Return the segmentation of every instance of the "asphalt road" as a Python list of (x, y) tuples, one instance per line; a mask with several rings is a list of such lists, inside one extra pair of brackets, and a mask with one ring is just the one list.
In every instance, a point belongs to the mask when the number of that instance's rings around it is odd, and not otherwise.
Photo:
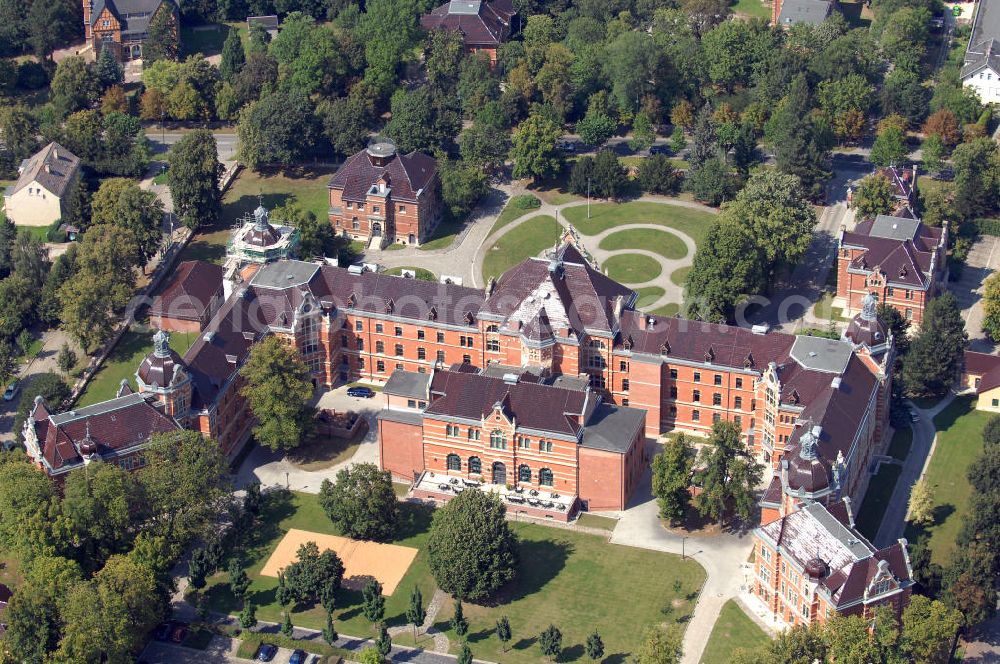
[[(238, 145), (238, 140), (235, 133), (219, 133), (213, 132), (217, 145), (219, 156), (219, 161), (235, 161)], [(187, 132), (169, 132), (152, 131), (146, 134), (154, 153), (166, 152), (170, 146), (178, 142)]]

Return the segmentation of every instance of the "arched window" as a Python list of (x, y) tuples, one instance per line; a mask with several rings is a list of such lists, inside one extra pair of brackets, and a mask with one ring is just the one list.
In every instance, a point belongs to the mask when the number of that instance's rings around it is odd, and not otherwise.
[(496, 325), (488, 325), (485, 331), (488, 333), (495, 333), (499, 332), (499, 327)]
[(506, 485), (506, 466), (501, 462), (494, 462), (492, 469), (492, 483), (498, 485)]
[(520, 482), (531, 482), (532, 473), (530, 467), (526, 465), (520, 465), (518, 471), (518, 478)]
[(538, 473), (538, 481), (539, 485), (544, 486), (553, 486), (554, 482), (553, 478), (553, 474), (551, 470), (547, 468), (541, 468)]
[(468, 459), (468, 472), (471, 474), (481, 474), (481, 461), (479, 457), (473, 456)]
[(461, 462), (460, 457), (456, 454), (452, 453), (447, 456), (447, 469), (450, 471), (461, 471)]
[(505, 437), (502, 431), (498, 430), (494, 430), (490, 436), (490, 447), (497, 449), (506, 449), (506, 442)]

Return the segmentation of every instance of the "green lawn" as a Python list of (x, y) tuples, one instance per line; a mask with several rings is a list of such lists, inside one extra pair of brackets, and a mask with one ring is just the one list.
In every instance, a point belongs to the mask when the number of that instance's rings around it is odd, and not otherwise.
[[(77, 403), (80, 407), (89, 405), (115, 397), (122, 379), (128, 379), (133, 388), (136, 388), (134, 374), (145, 355), (152, 351), (152, 331), (147, 329), (140, 331), (133, 327), (123, 335), (121, 340), (91, 381)], [(198, 337), (197, 333), (175, 333), (170, 336), (171, 347), (183, 356)]]
[(635, 307), (640, 310), (659, 300), (666, 292), (663, 288), (656, 286), (643, 287), (645, 288), (635, 289), (638, 296)]
[(671, 302), (658, 309), (656, 309), (645, 313), (666, 317), (670, 317), (676, 315), (680, 310), (680, 305), (676, 303)]
[(483, 263), (483, 278), (497, 277), (510, 268), (526, 259), (537, 255), (545, 249), (553, 246), (561, 232), (561, 227), (551, 215), (542, 215), (532, 219), (530, 223), (522, 224), (497, 240), (487, 251)]
[(724, 605), (710, 636), (701, 660), (702, 664), (728, 664), (732, 659), (733, 653), (738, 649), (751, 649), (768, 643), (770, 638), (742, 609), (734, 600), (728, 600)]
[(882, 463), (876, 475), (871, 478), (866, 494), (860, 508), (856, 522), (858, 530), (870, 540), (874, 539), (879, 529), (887, 506), (891, 498), (902, 469), (902, 465)]
[(437, 277), (431, 272), (423, 268), (413, 267), (399, 267), (386, 270), (385, 274), (395, 276), (401, 276), (403, 269), (415, 271), (415, 278), (419, 280), (432, 281), (437, 281)]
[(576, 227), (582, 234), (593, 235), (614, 227), (628, 224), (643, 223), (659, 224), (673, 228), (687, 234), (699, 245), (714, 221), (715, 214), (676, 205), (639, 201), (632, 201), (624, 203), (599, 203), (591, 206), (591, 218), (587, 219), (587, 205), (568, 207), (562, 211), (564, 217)]
[(837, 9), (843, 14), (851, 28), (868, 28), (871, 23), (871, 12), (865, 8), (864, 3), (858, 0), (842, 0), (838, 5)]
[(658, 262), (652, 258), (639, 254), (620, 254), (611, 257), (604, 262), (602, 266), (610, 278), (625, 284), (645, 282), (656, 278), (661, 274), (662, 268)]
[(209, 25), (186, 27), (181, 27), (181, 37), (182, 55), (186, 56), (198, 53), (208, 56), (221, 53), (224, 42), (228, 34), (229, 28), (226, 24), (209, 24)]
[(912, 429), (908, 427), (895, 430), (887, 452), (897, 460), (904, 461), (908, 455), (911, 448), (912, 440)]
[(40, 241), (44, 243), (48, 241), (48, 236), (49, 226), (37, 226), (15, 225), (15, 228), (18, 233), (26, 233), (37, 238)]
[(617, 519), (586, 513), (582, 513), (577, 519), (577, 525), (590, 528), (596, 528), (609, 531), (613, 531), (618, 523)]
[(738, 0), (731, 8), (733, 12), (745, 15), (754, 18), (760, 18), (769, 19), (771, 16), (771, 6), (765, 6), (762, 0)]
[(513, 199), (511, 199), (498, 216), (486, 237), (488, 237), (501, 228), (530, 213), (536, 212), (538, 208), (524, 209), (516, 207), (512, 204)]
[(933, 419), (938, 435), (934, 452), (927, 469), (925, 478), (933, 491), (935, 506), (934, 512), (935, 524), (927, 527), (908, 526), (905, 535), (910, 542), (928, 540), (933, 561), (942, 564), (947, 564), (956, 546), (956, 540), (965, 518), (972, 489), (966, 477), (969, 468), (982, 452), (982, 430), (994, 414), (975, 410), (975, 396), (962, 396), (957, 398)]
[[(564, 653), (560, 661), (584, 661), (583, 642), (595, 627), (599, 628), (608, 654), (624, 661), (647, 627), (664, 619), (660, 609), (677, 599), (672, 618), (684, 618), (691, 613), (694, 596), (704, 581), (704, 572), (697, 563), (657, 552), (608, 544), (602, 537), (532, 524), (512, 524), (520, 540), (520, 565), (517, 578), (497, 595), (492, 606), (464, 605), (470, 624), (469, 643), (478, 658), (515, 663), (541, 660), (536, 641), (538, 633), (552, 622), (562, 629)], [(315, 495), (294, 493), (267, 502), (261, 526), (255, 529), (245, 557), (251, 579), (250, 595), (260, 620), (279, 621), (280, 609), (274, 598), (277, 579), (258, 576), (261, 568), (285, 532), (292, 527), (336, 535), (336, 530), (322, 511)], [(427, 603), (436, 589), (427, 563), (426, 544), (431, 512), (430, 508), (403, 502), (404, 528), (394, 543), (421, 549), (395, 593), (386, 599), (386, 619), (389, 625), (403, 625), (411, 587), (418, 585)], [(366, 637), (373, 632), (362, 614), (360, 592), (343, 590), (338, 597), (335, 619), (339, 633)], [(235, 613), (239, 609), (229, 591), (227, 575), (220, 572), (209, 579), (206, 591), (211, 609)], [(324, 615), (320, 607), (296, 607), (292, 622), (303, 627), (322, 628)], [(499, 615), (508, 615), (513, 634), (509, 652), (501, 658), (494, 628)], [(449, 602), (437, 616), (437, 626), (447, 632), (455, 652), (459, 641), (445, 623), (453, 613)], [(656, 570), (656, 574), (636, 574), (634, 570)], [(428, 637), (419, 635), (418, 645), (427, 645)], [(398, 643), (412, 642), (412, 637), (399, 637)]]
[(678, 268), (671, 273), (669, 279), (670, 277), (671, 282), (678, 286), (685, 287), (687, 277), (691, 270), (690, 266)]
[(243, 169), (224, 195), (222, 213), (219, 223), (214, 226), (202, 228), (183, 251), (179, 260), (204, 260), (221, 265), (225, 257), (225, 248), (233, 229), (260, 204), (270, 211), (291, 202), (323, 219), (328, 218), (329, 203), (327, 183), (333, 170), (320, 168), (292, 172), (270, 171), (259, 173), (249, 169)]
[(432, 250), (448, 248), (454, 241), (464, 225), (464, 221), (459, 221), (441, 222), (435, 230), (432, 238), (418, 247), (421, 250), (427, 251)]
[(599, 247), (606, 250), (639, 249), (651, 251), (669, 259), (682, 259), (688, 254), (687, 249), (683, 241), (671, 233), (649, 229), (640, 228), (625, 230), (610, 234), (601, 240)]

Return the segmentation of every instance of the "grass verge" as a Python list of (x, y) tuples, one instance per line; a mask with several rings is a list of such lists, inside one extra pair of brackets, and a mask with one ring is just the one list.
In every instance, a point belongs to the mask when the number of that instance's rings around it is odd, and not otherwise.
[(558, 238), (562, 228), (551, 215), (541, 215), (530, 222), (519, 226), (497, 240), (486, 252), (483, 262), (483, 275), (485, 279), (496, 277), (523, 260), (537, 255), (547, 248), (551, 247)]
[(701, 660), (702, 664), (726, 664), (732, 661), (734, 652), (738, 649), (751, 649), (768, 643), (770, 638), (742, 609), (734, 600), (728, 600), (724, 605), (710, 636)]
[(618, 523), (617, 519), (595, 515), (587, 513), (581, 513), (577, 520), (577, 525), (582, 527), (595, 528), (609, 531), (613, 531)]
[(675, 260), (684, 258), (687, 254), (687, 248), (682, 240), (675, 235), (668, 232), (642, 228), (636, 228), (613, 233), (603, 238), (598, 246), (605, 250), (640, 249), (654, 252), (666, 258)]
[(982, 431), (993, 414), (975, 410), (975, 396), (959, 396), (933, 419), (938, 432), (937, 442), (926, 472), (925, 479), (933, 490), (934, 502), (934, 523), (929, 526), (920, 527), (909, 524), (904, 535), (910, 542), (925, 541), (931, 550), (933, 561), (943, 565), (948, 563), (956, 547), (956, 541), (966, 515), (972, 490), (966, 476), (969, 468), (983, 450)]
[(585, 235), (593, 235), (617, 226), (639, 223), (659, 224), (673, 228), (690, 236), (699, 245), (714, 221), (715, 215), (709, 212), (670, 204), (641, 201), (633, 201), (624, 203), (601, 203), (591, 205), (591, 218), (587, 219), (587, 205), (568, 207), (562, 211), (564, 217)]
[(870, 540), (874, 539), (880, 527), (886, 509), (891, 498), (902, 469), (902, 465), (882, 463), (877, 473), (871, 478), (866, 494), (860, 508), (856, 522), (858, 530)]
[(415, 274), (415, 278), (419, 280), (430, 281), (437, 281), (436, 276), (430, 271), (423, 268), (413, 267), (397, 267), (386, 270), (385, 274), (392, 276), (401, 276), (403, 270), (412, 270)]
[(607, 259), (602, 266), (610, 278), (625, 284), (643, 283), (654, 279), (662, 273), (662, 266), (653, 258), (640, 254), (618, 254)]

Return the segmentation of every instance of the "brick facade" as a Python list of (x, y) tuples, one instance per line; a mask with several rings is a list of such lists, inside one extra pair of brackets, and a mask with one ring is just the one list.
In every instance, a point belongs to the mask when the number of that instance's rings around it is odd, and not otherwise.
[(119, 61), (142, 59), (142, 45), (148, 37), (148, 27), (160, 12), (166, 12), (169, 16), (174, 38), (179, 41), (179, 16), (177, 7), (172, 0), (161, 0), (157, 2), (138, 0), (83, 0), (83, 15), (86, 39), (98, 54), (102, 48), (110, 48)]

